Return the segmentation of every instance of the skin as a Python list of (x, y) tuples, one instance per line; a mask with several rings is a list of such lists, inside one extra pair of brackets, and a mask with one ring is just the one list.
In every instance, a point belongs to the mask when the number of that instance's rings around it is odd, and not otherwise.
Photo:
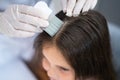
[(57, 47), (53, 45), (47, 45), (43, 47), (43, 52), (42, 50), (43, 56), (44, 56), (42, 61), (42, 65), (44, 69), (47, 73), (48, 76), (50, 80), (75, 80), (75, 74), (74, 70), (67, 62), (59, 50), (58, 48), (57, 50)]

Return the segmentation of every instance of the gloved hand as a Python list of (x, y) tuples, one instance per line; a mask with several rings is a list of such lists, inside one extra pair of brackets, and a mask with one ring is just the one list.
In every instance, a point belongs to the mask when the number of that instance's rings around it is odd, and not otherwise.
[[(33, 36), (36, 32), (42, 32), (42, 28), (44, 28), (49, 25), (48, 20), (47, 22), (48, 17), (51, 13), (52, 12), (51, 9), (48, 8), (47, 4), (46, 4), (43, 2), (39, 2), (39, 9), (37, 6), (37, 8), (35, 7), (23, 5), (12, 5), (4, 12), (0, 14), (0, 33), (2, 33), (8, 36), (13, 37), (29, 37)], [(38, 4), (37, 5), (38, 7)]]
[(68, 16), (77, 16), (81, 13), (79, 12), (84, 12), (90, 10), (88, 9), (93, 9), (97, 3), (97, 0), (61, 0), (63, 5), (63, 11), (66, 12), (67, 17)]

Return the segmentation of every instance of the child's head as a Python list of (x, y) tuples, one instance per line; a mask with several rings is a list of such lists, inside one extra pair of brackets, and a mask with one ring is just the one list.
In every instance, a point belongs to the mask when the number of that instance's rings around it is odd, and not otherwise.
[(37, 38), (35, 42), (35, 48), (41, 61), (41, 63), (43, 67), (47, 73), (50, 79), (51, 80), (114, 80), (114, 72), (111, 59), (111, 51), (109, 38), (109, 34), (107, 24), (105, 19), (102, 15), (97, 12), (93, 11), (88, 11), (87, 13), (83, 13), (81, 14), (77, 17), (73, 17), (69, 18), (65, 17), (63, 13), (62, 12), (57, 15), (60, 18), (64, 21), (64, 23), (61, 27), (59, 31), (52, 37), (50, 36), (45, 32), (41, 33)]

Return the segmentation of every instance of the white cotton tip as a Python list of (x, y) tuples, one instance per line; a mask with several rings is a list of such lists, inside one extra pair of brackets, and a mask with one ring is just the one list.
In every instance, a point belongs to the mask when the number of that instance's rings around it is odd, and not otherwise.
[(55, 35), (58, 31), (62, 25), (63, 23), (60, 19), (55, 16), (53, 16), (51, 17), (50, 15), (49, 20), (49, 26), (43, 31), (46, 31), (51, 37)]

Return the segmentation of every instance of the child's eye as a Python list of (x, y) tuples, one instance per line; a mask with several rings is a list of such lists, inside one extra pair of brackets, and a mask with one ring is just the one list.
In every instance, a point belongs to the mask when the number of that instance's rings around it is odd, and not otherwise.
[(69, 71), (69, 69), (61, 67), (60, 66), (60, 70), (65, 71)]

